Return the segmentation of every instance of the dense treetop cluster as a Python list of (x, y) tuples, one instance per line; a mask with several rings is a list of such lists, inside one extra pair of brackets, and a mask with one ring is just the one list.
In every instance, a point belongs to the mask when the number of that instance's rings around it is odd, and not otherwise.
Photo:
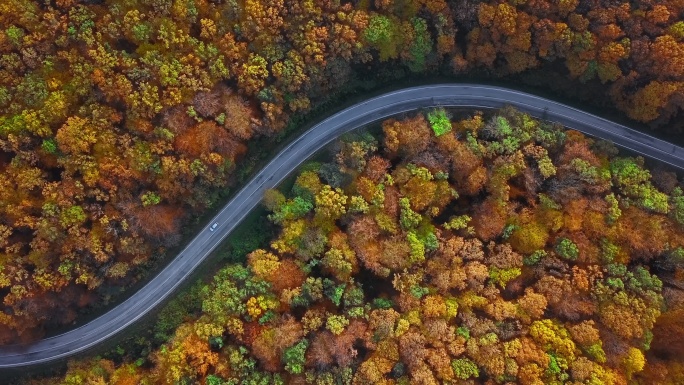
[(129, 357), (120, 362), (98, 359), (71, 364), (66, 376), (35, 383), (166, 384), (583, 384), (680, 384), (684, 379), (684, 366), (676, 358), (684, 354), (681, 317), (684, 310), (684, 193), (675, 174), (659, 168), (649, 170), (641, 158), (621, 156), (612, 145), (505, 108), (490, 116), (476, 113), (452, 121), (445, 110), (428, 111), (382, 122), (381, 140), (367, 133), (350, 134), (335, 146), (333, 162), (307, 164), (287, 191), (270, 190), (263, 199), (277, 232), (267, 246), (250, 252), (246, 264), (230, 264), (219, 271), (210, 283), (193, 290), (200, 303), (193, 317), (183, 317), (184, 311), (167, 310), (162, 319), (178, 318), (170, 340), (143, 358)]

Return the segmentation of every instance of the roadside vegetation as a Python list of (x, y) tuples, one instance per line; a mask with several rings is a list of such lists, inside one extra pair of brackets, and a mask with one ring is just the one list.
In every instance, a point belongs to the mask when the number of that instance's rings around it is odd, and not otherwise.
[(431, 110), (382, 121), (380, 134), (354, 133), (335, 143), (331, 160), (313, 163), (300, 170), (292, 184), (266, 193), (263, 203), (274, 235), (266, 242), (251, 242), (245, 262), (225, 264), (208, 282), (197, 285), (162, 311), (150, 349), (142, 354), (122, 354), (116, 359), (97, 358), (71, 363), (65, 375), (36, 381), (29, 384), (388, 384), (681, 384), (684, 380), (682, 321), (684, 302), (684, 193), (675, 173), (637, 157), (623, 155), (611, 144), (507, 108), (491, 113)]

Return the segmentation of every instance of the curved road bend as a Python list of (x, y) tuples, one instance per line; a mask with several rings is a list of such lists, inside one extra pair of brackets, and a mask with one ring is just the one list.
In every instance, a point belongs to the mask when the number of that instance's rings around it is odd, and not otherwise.
[[(105, 314), (82, 326), (63, 334), (27, 344), (0, 346), (0, 369), (14, 368), (19, 369), (60, 360), (85, 351), (121, 332), (173, 294), (175, 290), (260, 201), (265, 190), (276, 186), (305, 159), (341, 134), (362, 126), (396, 114), (433, 106), (496, 108), (511, 105), (533, 116), (557, 122), (587, 134), (609, 140), (620, 146), (684, 170), (684, 149), (666, 142), (568, 106), (522, 92), (491, 86), (463, 84), (444, 84), (409, 88), (388, 93), (354, 105), (322, 121), (292, 142), (276, 156), (214, 217), (173, 261), (140, 290)], [(218, 222), (218, 228), (213, 232), (209, 231), (209, 225)]]

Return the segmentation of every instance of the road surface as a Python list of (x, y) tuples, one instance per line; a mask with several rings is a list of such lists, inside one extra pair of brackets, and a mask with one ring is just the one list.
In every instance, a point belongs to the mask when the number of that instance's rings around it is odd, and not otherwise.
[[(82, 326), (63, 334), (27, 344), (0, 347), (0, 369), (16, 368), (20, 370), (61, 360), (86, 351), (122, 332), (175, 293), (176, 289), (239, 224), (248, 213), (258, 205), (265, 190), (276, 186), (312, 154), (343, 133), (396, 114), (434, 106), (449, 106), (487, 108), (498, 108), (511, 105), (534, 116), (561, 123), (565, 126), (593, 136), (609, 140), (620, 146), (684, 170), (684, 149), (666, 142), (571, 107), (529, 94), (499, 87), (463, 84), (441, 84), (402, 89), (363, 101), (320, 122), (287, 146), (264, 167), (189, 243), (185, 249), (156, 276), (129, 298), (103, 315)], [(219, 226), (212, 232), (208, 227), (217, 222)]]

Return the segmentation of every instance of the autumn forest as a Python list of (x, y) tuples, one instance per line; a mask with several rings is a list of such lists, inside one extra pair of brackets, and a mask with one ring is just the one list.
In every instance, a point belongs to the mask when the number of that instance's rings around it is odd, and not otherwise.
[(263, 203), (275, 235), (261, 247), (246, 254), (246, 263), (231, 263), (220, 269), (208, 283), (196, 285), (164, 310), (155, 328), (160, 347), (149, 341), (136, 343), (147, 354), (138, 358), (123, 355), (71, 363), (64, 378), (35, 381), (32, 385), (105, 381), (112, 384), (498, 384), (678, 384), (684, 381), (684, 345), (681, 318), (684, 307), (684, 192), (674, 173), (663, 169), (648, 171), (642, 158), (621, 156), (613, 145), (505, 108), (490, 116), (478, 112), (452, 122), (446, 110), (432, 110), (382, 122), (380, 139), (365, 131), (349, 135), (335, 144), (330, 162), (307, 163), (288, 189), (267, 191)]
[[(306, 163), (290, 183), (263, 196), (264, 218), (242, 239), (229, 241), (230, 262), (167, 305), (147, 334), (112, 353), (74, 361), (53, 376), (28, 381), (35, 384), (684, 384), (684, 187), (673, 170), (617, 149), (609, 143), (506, 108), (496, 111), (430, 109), (392, 118), (338, 140), (323, 160)], [(684, 0), (508, 0), (4, 0), (0, 8), (0, 345), (37, 340), (117, 301), (126, 289), (149, 278), (198, 228), (198, 218), (217, 209), (275, 147), (262, 144), (286, 140), (311, 111), (394, 83), (424, 76), (464, 79), (469, 76), (532, 85), (622, 116), (657, 134), (682, 135), (684, 100)]]

